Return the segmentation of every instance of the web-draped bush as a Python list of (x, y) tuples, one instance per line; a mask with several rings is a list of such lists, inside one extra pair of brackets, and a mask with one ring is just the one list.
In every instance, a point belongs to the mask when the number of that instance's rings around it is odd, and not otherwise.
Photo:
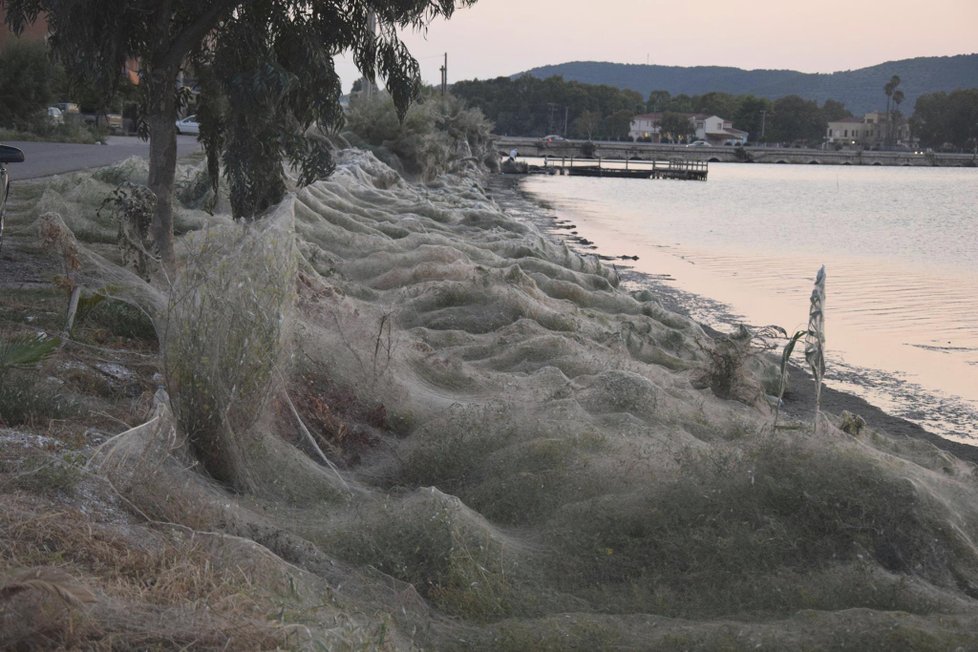
[(353, 99), (345, 121), (353, 140), (358, 140), (372, 148), (377, 156), (389, 164), (401, 167), (405, 173), (429, 181), (441, 173), (456, 171), (471, 162), (492, 168), (498, 164), (490, 136), (491, 126), (480, 110), (466, 108), (462, 101), (452, 96), (428, 97), (424, 102), (411, 105), (402, 123), (398, 118), (393, 101), (383, 93), (371, 96), (362, 95)]
[(198, 459), (214, 478), (240, 488), (249, 488), (250, 460), (260, 455), (261, 439), (246, 436), (271, 396), (270, 385), (280, 361), (287, 312), (293, 298), (296, 263), (292, 234), (277, 220), (266, 226), (240, 225), (206, 231), (193, 243), (189, 263), (173, 289), (165, 330), (164, 350), (167, 385), (176, 419)]

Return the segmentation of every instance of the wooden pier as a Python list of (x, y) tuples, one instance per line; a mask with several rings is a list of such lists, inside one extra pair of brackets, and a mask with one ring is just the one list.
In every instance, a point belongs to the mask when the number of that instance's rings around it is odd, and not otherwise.
[(563, 158), (546, 158), (542, 171), (549, 174), (559, 174), (571, 176), (605, 177), (616, 178), (695, 180), (706, 181), (708, 174), (708, 162), (702, 161), (673, 160), (667, 161), (647, 160), (583, 159)]

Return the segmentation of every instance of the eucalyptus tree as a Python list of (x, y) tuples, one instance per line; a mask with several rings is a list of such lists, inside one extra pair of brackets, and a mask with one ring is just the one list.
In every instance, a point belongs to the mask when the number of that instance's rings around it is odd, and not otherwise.
[(937, 148), (948, 146), (960, 149), (972, 149), (978, 147), (978, 88), (924, 94), (917, 98), (911, 122), (914, 135), (919, 137), (922, 145)]
[(604, 137), (608, 139), (620, 140), (627, 138), (629, 133), (632, 119), (634, 115), (633, 111), (621, 109), (605, 117), (603, 124)]
[(688, 115), (681, 113), (668, 111), (662, 114), (660, 121), (660, 135), (667, 138), (672, 142), (678, 142), (682, 140), (686, 140), (690, 134), (694, 131), (693, 126)]
[(772, 113), (772, 100), (751, 95), (740, 96), (740, 103), (736, 112), (731, 116), (722, 116), (731, 118), (735, 128), (748, 132), (751, 141), (760, 141), (765, 134), (767, 117)]
[[(139, 62), (145, 132), (150, 142), (149, 186), (158, 198), (151, 233), (166, 266), (174, 264), (172, 208), (176, 161), (176, 120), (179, 106), (178, 79), (192, 62), (202, 77), (202, 138), (210, 153), (212, 174), (217, 151), (223, 155), (235, 214), (251, 216), (283, 193), (282, 163), (287, 160), (299, 168), (301, 183), (327, 175), (333, 167), (327, 146), (302, 134), (316, 122), (327, 128), (343, 119), (337, 103), (342, 90), (332, 57), (348, 50), (367, 79), (384, 78), (401, 116), (420, 89), (419, 66), (398, 37), (398, 29), (422, 29), (438, 16), (450, 17), (456, 7), (472, 5), (476, 0), (195, 0), (0, 0), (9, 26), (17, 33), (42, 16), (48, 21), (50, 46), (72, 75), (88, 79), (109, 92), (121, 82), (123, 65), (133, 59)], [(369, 15), (378, 17), (379, 31), (367, 30)]]
[(595, 111), (584, 111), (574, 121), (572, 125), (572, 133), (579, 138), (585, 138), (590, 141), (601, 125), (602, 118), (601, 114)]
[(820, 108), (814, 100), (808, 100), (796, 95), (789, 95), (773, 102), (772, 111), (768, 118), (768, 136), (778, 141), (788, 144), (804, 143), (809, 146), (815, 146), (821, 143), (825, 130), (825, 122)]
[(741, 98), (731, 94), (723, 92), (710, 92), (694, 97), (694, 112), (720, 116), (726, 119), (731, 119), (737, 112), (741, 103)]
[(668, 104), (671, 98), (671, 94), (665, 90), (654, 90), (650, 92), (646, 105), (647, 110), (654, 113), (663, 111)]

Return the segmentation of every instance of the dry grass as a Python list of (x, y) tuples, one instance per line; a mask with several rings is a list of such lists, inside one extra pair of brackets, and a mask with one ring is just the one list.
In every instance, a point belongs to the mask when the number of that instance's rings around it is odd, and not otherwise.
[[(385, 408), (382, 404), (371, 404), (362, 399), (355, 391), (342, 388), (320, 373), (307, 372), (298, 376), (292, 384), (290, 394), (302, 418), (320, 447), (343, 466), (351, 467), (359, 463), (362, 455), (379, 444), (378, 433), (390, 431)], [(277, 406), (277, 411), (286, 419), (285, 406)]]
[[(151, 497), (180, 513), (180, 527), (149, 521), (169, 514), (144, 511), (120, 497), (106, 480), (89, 475), (85, 462), (95, 445), (147, 418), (153, 393), (160, 382), (159, 344), (152, 322), (144, 311), (111, 297), (118, 288), (96, 278), (84, 280), (86, 291), (100, 298), (82, 306), (71, 341), (47, 360), (3, 376), (12, 392), (0, 392), (0, 649), (119, 649), (306, 649), (322, 643), (325, 649), (384, 649), (389, 622), (373, 622), (350, 609), (339, 611), (325, 597), (326, 583), (290, 565), (254, 542), (192, 529), (214, 526), (199, 501), (175, 502), (159, 492)], [(37, 201), (23, 201), (11, 217), (22, 246), (4, 259), (13, 261), (0, 283), (0, 334), (4, 338), (43, 332), (58, 333), (64, 326), (65, 293), (61, 289), (40, 286), (62, 271), (61, 257), (36, 248), (33, 225)], [(89, 219), (97, 204), (95, 192), (85, 195), (85, 206), (68, 212), (75, 221)], [(27, 199), (33, 189), (40, 198), (42, 186), (19, 186), (18, 199)], [(160, 461), (147, 459), (147, 468), (155, 471)], [(63, 403), (72, 409), (55, 409)]]
[(105, 522), (75, 507), (24, 494), (1, 495), (0, 526), (0, 649), (45, 649), (56, 647), (87, 649), (166, 649), (191, 646), (195, 649), (266, 649), (289, 645), (291, 629), (271, 620), (276, 608), (275, 597), (256, 586), (256, 580), (238, 567), (220, 562), (211, 538), (173, 531), (165, 532), (130, 523), (120, 511), (107, 509)]

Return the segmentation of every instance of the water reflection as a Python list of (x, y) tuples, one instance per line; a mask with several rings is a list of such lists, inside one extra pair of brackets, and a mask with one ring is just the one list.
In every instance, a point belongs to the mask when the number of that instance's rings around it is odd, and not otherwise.
[[(744, 321), (757, 325), (775, 323), (790, 330), (804, 327), (812, 277), (823, 262), (828, 270), (827, 307), (828, 351), (835, 364), (835, 379), (878, 405), (954, 439), (978, 438), (978, 207), (978, 169), (785, 166), (713, 164), (707, 183), (532, 176), (523, 187), (554, 204), (561, 215), (576, 222), (580, 235), (594, 242), (601, 253), (638, 255), (637, 271), (671, 276), (678, 288), (722, 301)], [(714, 308), (693, 305), (694, 316), (709, 323), (721, 318)]]

